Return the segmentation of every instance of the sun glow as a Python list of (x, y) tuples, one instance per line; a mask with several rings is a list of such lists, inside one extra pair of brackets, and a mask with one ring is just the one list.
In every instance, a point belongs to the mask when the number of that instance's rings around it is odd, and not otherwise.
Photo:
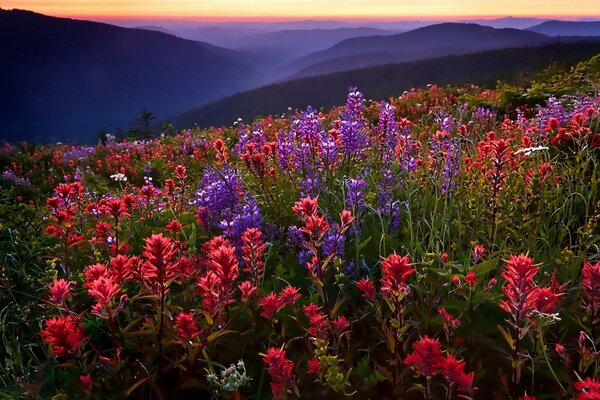
[(4, 8), (15, 8), (26, 9), (55, 16), (119, 18), (130, 17), (159, 17), (217, 19), (284, 19), (304, 17), (311, 18), (327, 18), (412, 19), (426, 17), (486, 17), (509, 16), (570, 17), (587, 17), (600, 14), (600, 0), (572, 0), (566, 8), (564, 0), (529, 1), (513, 0), (496, 1), (464, 0), (453, 1), (441, 0), (420, 1), (416, 0), (304, 0), (300, 1), (262, 0), (175, 0), (168, 2), (161, 0), (66, 0), (58, 1), (36, 0), (7, 0), (0, 4)]

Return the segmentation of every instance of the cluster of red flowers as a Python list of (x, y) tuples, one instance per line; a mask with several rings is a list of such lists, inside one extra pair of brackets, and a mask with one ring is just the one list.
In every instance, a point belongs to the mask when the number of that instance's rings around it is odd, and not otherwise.
[(271, 388), (274, 400), (282, 400), (286, 397), (288, 390), (294, 388), (294, 381), (293, 377), (294, 363), (286, 358), (286, 352), (280, 348), (272, 347), (267, 350), (267, 353), (263, 355), (263, 361), (267, 364), (268, 368), (267, 370), (271, 378)]
[(441, 345), (438, 340), (425, 336), (413, 344), (413, 352), (406, 356), (404, 363), (412, 368), (419, 373), (427, 377), (432, 377), (436, 375), (441, 374), (449, 384), (456, 385), (458, 391), (466, 394), (470, 394), (474, 391), (473, 384), (474, 372), (465, 373), (465, 363), (456, 359), (453, 355), (448, 355), (444, 356), (441, 349)]

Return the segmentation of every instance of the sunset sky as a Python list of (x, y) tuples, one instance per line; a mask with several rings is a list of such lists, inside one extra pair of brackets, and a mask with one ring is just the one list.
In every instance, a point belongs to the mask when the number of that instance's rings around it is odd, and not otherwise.
[(496, 17), (501, 16), (584, 17), (598, 16), (600, 12), (600, 0), (546, 0), (542, 1), (518, 0), (499, 0), (493, 1), (471, 0), (304, 0), (122, 0), (63, 0), (59, 1), (39, 0), (0, 0), (0, 7), (27, 9), (54, 16), (120, 18), (131, 17), (168, 17), (232, 19), (319, 18), (344, 17), (386, 19), (409, 19), (421, 17)]

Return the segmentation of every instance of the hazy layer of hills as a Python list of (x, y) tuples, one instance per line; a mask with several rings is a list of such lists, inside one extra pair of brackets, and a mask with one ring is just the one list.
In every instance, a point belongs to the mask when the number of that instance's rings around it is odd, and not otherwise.
[(550, 21), (547, 21), (528, 28), (528, 30), (550, 36), (600, 36), (600, 21), (559, 21), (554, 20)]
[[(516, 72), (545, 66), (553, 53), (556, 58), (587, 56), (598, 50), (600, 36), (584, 38), (588, 44), (541, 46), (559, 41), (563, 43), (582, 41), (581, 36), (600, 35), (596, 30), (599, 23), (550, 21), (528, 18), (509, 18), (477, 21), (497, 27), (514, 26), (532, 28), (524, 30), (460, 23), (445, 23), (426, 26), (426, 21), (381, 22), (365, 27), (338, 21), (295, 21), (276, 23), (224, 23), (217, 26), (195, 26), (190, 20), (175, 28), (156, 23), (129, 28), (94, 22), (50, 17), (26, 11), (0, 9), (0, 139), (41, 141), (75, 139), (81, 142), (93, 142), (101, 131), (117, 132), (130, 127), (145, 108), (160, 121), (195, 107), (196, 111), (176, 120), (181, 128), (190, 123), (228, 123), (239, 115), (246, 117), (309, 104), (324, 106), (338, 103), (347, 85), (366, 86), (369, 97), (377, 97), (387, 86), (390, 95), (400, 89), (431, 82), (446, 83), (465, 80), (493, 82), (499, 75), (515, 76)], [(286, 81), (305, 76), (316, 76), (240, 94), (203, 107), (210, 102), (270, 83)], [(534, 46), (529, 50), (518, 49), (409, 63), (443, 56), (477, 53), (485, 50)], [(501, 54), (509, 60), (492, 61), (493, 54)], [(450, 64), (448, 69), (437, 66), (441, 62)], [(380, 68), (364, 68), (374, 65), (385, 65)], [(340, 71), (349, 71), (342, 74), (325, 75)], [(228, 49), (214, 44), (228, 44)]]
[(288, 107), (301, 109), (309, 105), (316, 107), (329, 107), (343, 103), (347, 88), (351, 86), (358, 86), (367, 98), (378, 99), (388, 98), (410, 88), (434, 84), (442, 85), (451, 84), (472, 83), (494, 87), (498, 80), (522, 83), (538, 71), (556, 62), (571, 64), (587, 59), (600, 53), (600, 43), (579, 43), (563, 44), (558, 43), (550, 45), (494, 50), (459, 56), (450, 56), (399, 64), (380, 66), (294, 80), (274, 85), (270, 85), (238, 94), (190, 111), (169, 120), (178, 127), (231, 125), (234, 120), (240, 117), (248, 121), (259, 115), (279, 114), (288, 112)]
[(205, 43), (195, 42), (158, 32), (138, 29), (127, 29), (101, 23), (49, 17), (25, 11), (0, 11), (0, 138), (14, 139), (25, 138), (40, 140), (95, 137), (100, 130), (111, 130), (128, 127), (145, 106), (159, 117), (165, 117), (197, 104), (201, 104), (256, 85), (260, 80), (258, 73), (243, 63), (237, 53)]

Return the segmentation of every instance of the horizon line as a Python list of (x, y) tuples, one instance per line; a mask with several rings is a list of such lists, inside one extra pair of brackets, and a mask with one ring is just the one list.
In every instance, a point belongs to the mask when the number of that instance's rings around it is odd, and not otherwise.
[(600, 21), (600, 15), (586, 14), (574, 14), (570, 15), (560, 14), (510, 14), (488, 15), (413, 15), (367, 15), (363, 16), (357, 15), (288, 15), (267, 16), (251, 15), (247, 16), (241, 15), (236, 16), (218, 15), (181, 15), (177, 14), (151, 15), (134, 14), (126, 15), (100, 14), (101, 15), (89, 14), (66, 13), (62, 14), (47, 13), (26, 9), (12, 8), (12, 10), (29, 11), (49, 16), (61, 18), (107, 20), (123, 20), (132, 19), (149, 20), (164, 19), (168, 20), (238, 22), (280, 22), (303, 21), (363, 21), (386, 22), (398, 22), (448, 20), (463, 20), (467, 19), (492, 20), (504, 18), (527, 18), (571, 20), (577, 18), (596, 19)]

